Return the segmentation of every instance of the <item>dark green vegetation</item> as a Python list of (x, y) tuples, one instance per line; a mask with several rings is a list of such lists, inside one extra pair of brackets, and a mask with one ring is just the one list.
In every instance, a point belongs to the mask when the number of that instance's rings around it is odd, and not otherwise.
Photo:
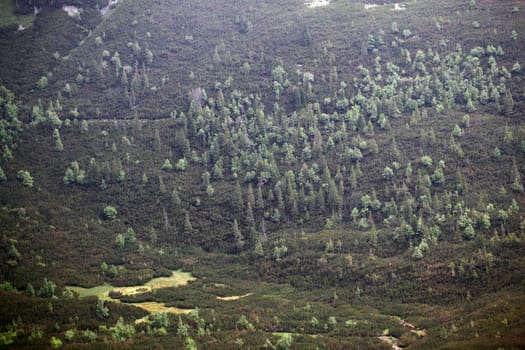
[[(238, 348), (313, 349), (392, 348), (381, 336), (392, 336), (399, 345), (417, 349), (516, 349), (524, 347), (525, 228), (522, 174), (525, 170), (524, 23), (518, 1), (409, 1), (403, 11), (387, 5), (366, 9), (361, 2), (337, 0), (325, 7), (309, 8), (300, 1), (136, 1), (122, 0), (103, 16), (98, 9), (108, 3), (87, 1), (79, 14), (70, 16), (59, 7), (81, 2), (35, 1), (42, 9), (29, 29), (17, 32), (11, 18), (1, 21), (0, 54), (0, 232), (0, 320), (0, 344), (21, 348), (144, 348), (229, 349)], [(138, 285), (181, 268), (198, 279), (188, 285), (135, 295), (113, 295), (120, 303), (77, 297), (63, 288), (66, 284), (90, 287), (106, 283), (116, 286)], [(188, 315), (151, 314), (147, 323), (134, 323), (148, 313), (125, 303), (154, 302), (192, 310)], [(33, 2), (19, 0), (15, 11), (27, 14)], [(228, 301), (216, 298), (242, 296)]]

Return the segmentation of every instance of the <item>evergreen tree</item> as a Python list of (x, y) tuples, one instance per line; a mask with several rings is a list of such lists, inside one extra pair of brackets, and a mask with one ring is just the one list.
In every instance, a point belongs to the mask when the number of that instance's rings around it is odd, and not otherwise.
[(190, 239), (193, 233), (193, 227), (190, 221), (190, 216), (188, 211), (185, 212), (184, 227), (184, 231), (186, 238)]
[(264, 209), (264, 199), (262, 191), (262, 185), (257, 186), (257, 187), (255, 207), (256, 209), (260, 210)]
[(56, 285), (51, 281), (46, 278), (45, 277), (42, 285), (37, 294), (38, 296), (43, 297), (51, 298), (55, 295)]
[(215, 164), (213, 168), (212, 173), (213, 179), (218, 180), (223, 178), (224, 177), (223, 170), (223, 157), (220, 157), (218, 161)]
[(244, 206), (243, 196), (241, 187), (239, 181), (236, 181), (234, 189), (232, 195), (232, 209), (233, 207), (235, 213), (240, 213), (242, 210)]
[(237, 249), (240, 250), (243, 248), (245, 243), (244, 238), (238, 226), (237, 220), (235, 218), (234, 220), (232, 230), (233, 235), (235, 243)]
[(0, 183), (3, 182), (7, 181), (7, 178), (1, 166), (0, 167)]
[(248, 226), (252, 226), (255, 225), (255, 221), (252, 207), (251, 202), (248, 201), (246, 207), (246, 222)]
[(250, 208), (254, 208), (256, 204), (255, 199), (255, 197), (252, 184), (250, 183), (249, 182), (246, 194), (246, 201), (248, 206), (248, 204), (252, 207)]
[(419, 246), (416, 246), (413, 251), (412, 258), (415, 260), (419, 260), (423, 258), (423, 254)]
[(158, 178), (159, 180), (159, 192), (163, 194), (166, 193), (166, 186), (164, 182), (163, 178), (160, 174)]
[(172, 165), (170, 160), (169, 159), (165, 159), (165, 160), (161, 168), (163, 170), (167, 171), (171, 171), (173, 169), (173, 165)]
[(264, 255), (264, 249), (262, 244), (261, 239), (257, 239), (254, 248), (254, 252), (257, 257), (263, 257)]
[(181, 209), (181, 200), (180, 198), (177, 190), (175, 186), (171, 194), (171, 200), (174, 206), (175, 210), (177, 210), (177, 211)]
[(55, 140), (55, 150), (59, 152), (62, 152), (64, 149), (63, 142), (62, 144), (61, 136), (59, 130), (55, 128), (53, 131), (53, 136)]

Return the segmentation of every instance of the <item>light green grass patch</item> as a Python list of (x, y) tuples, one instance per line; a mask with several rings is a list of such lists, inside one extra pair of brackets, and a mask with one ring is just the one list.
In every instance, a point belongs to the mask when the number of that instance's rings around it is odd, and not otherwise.
[(172, 271), (172, 275), (169, 277), (163, 277), (155, 278), (142, 285), (125, 287), (115, 287), (106, 283), (102, 285), (90, 288), (86, 288), (74, 286), (66, 286), (66, 288), (79, 294), (79, 297), (96, 296), (100, 299), (107, 300), (112, 300), (109, 296), (109, 292), (113, 291), (125, 295), (131, 295), (140, 294), (146, 292), (150, 292), (154, 289), (158, 289), (182, 286), (195, 279), (189, 272), (185, 272), (178, 270)]
[(30, 27), (34, 21), (35, 15), (32, 14), (28, 15), (23, 15), (19, 16), (14, 14), (15, 6), (14, 0), (0, 0), (0, 27), (8, 26), (13, 24), (17, 24), (21, 25), (26, 28)]
[(109, 292), (115, 288), (114, 286), (107, 284), (102, 285), (90, 288), (86, 288), (74, 286), (66, 286), (67, 289), (72, 291), (78, 294), (80, 298), (84, 297), (95, 296), (103, 300), (113, 300), (109, 296)]
[(173, 271), (171, 277), (163, 277), (155, 278), (144, 284), (144, 286), (148, 286), (153, 289), (157, 289), (175, 287), (187, 285), (190, 281), (194, 281), (195, 279), (190, 272), (184, 272), (180, 270), (176, 270), (178, 271)]

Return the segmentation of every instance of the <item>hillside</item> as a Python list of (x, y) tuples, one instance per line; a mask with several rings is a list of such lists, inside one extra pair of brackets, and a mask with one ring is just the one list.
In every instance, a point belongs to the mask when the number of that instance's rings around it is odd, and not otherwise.
[(83, 348), (290, 349), (389, 349), (398, 346), (414, 349), (516, 349), (524, 347), (525, 232), (523, 182), (525, 151), (524, 33), (523, 2), (478, 0), (392, 3), (335, 0), (320, 7), (299, 1), (128, 1), (19, 1), (1, 6), (13, 14), (3, 16), (0, 34), (0, 136), (2, 155), (0, 162), (0, 276), (1, 344), (17, 348)]

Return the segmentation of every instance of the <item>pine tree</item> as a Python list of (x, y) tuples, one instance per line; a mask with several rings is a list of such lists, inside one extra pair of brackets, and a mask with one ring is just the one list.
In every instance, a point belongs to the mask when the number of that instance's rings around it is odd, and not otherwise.
[(247, 204), (250, 204), (252, 208), (254, 208), (256, 204), (255, 203), (255, 198), (252, 184), (250, 182), (247, 189), (246, 198)]
[(243, 196), (241, 187), (239, 181), (236, 181), (236, 182), (232, 195), (232, 206), (234, 210), (236, 213), (240, 213), (242, 209), (244, 206)]
[(173, 168), (173, 166), (171, 162), (168, 158), (166, 158), (161, 168), (163, 170), (167, 171), (171, 171)]
[(184, 232), (187, 238), (191, 238), (191, 236), (193, 232), (193, 227), (190, 221), (190, 216), (188, 211), (185, 212), (184, 227)]
[(356, 169), (354, 165), (352, 165), (350, 173), (350, 180), (349, 178), (351, 189), (354, 190), (357, 188), (357, 176)]
[(257, 194), (256, 198), (255, 207), (256, 209), (260, 210), (264, 209), (264, 199), (262, 191), (262, 186), (260, 185), (258, 186), (257, 187)]
[(244, 238), (238, 226), (237, 220), (235, 218), (234, 220), (232, 229), (233, 231), (233, 235), (237, 249), (240, 250), (244, 247), (245, 241), (244, 243)]
[(0, 167), (0, 183), (8, 180), (7, 179), (7, 178), (1, 166)]
[(159, 152), (161, 149), (161, 144), (160, 133), (158, 128), (155, 128), (154, 133), (154, 148), (156, 152)]
[(262, 239), (257, 239), (257, 240), (254, 247), (254, 251), (255, 255), (259, 257), (263, 257), (264, 255), (264, 251), (263, 246), (261, 240)]
[(54, 139), (55, 137), (55, 150), (59, 152), (61, 152), (65, 149), (64, 148), (59, 131), (58, 129), (54, 129), (53, 134)]
[(255, 222), (253, 213), (253, 209), (251, 204), (252, 203), (248, 201), (246, 207), (246, 222), (248, 226), (251, 226), (255, 225)]
[(412, 256), (413, 259), (415, 260), (419, 260), (423, 258), (423, 255), (421, 250), (418, 245), (414, 249)]
[(159, 192), (163, 194), (166, 193), (166, 187), (164, 183), (163, 177), (159, 175), (158, 180), (159, 178)]
[(218, 161), (215, 164), (212, 171), (213, 177), (213, 179), (218, 180), (223, 178), (223, 157), (220, 157)]
[(281, 211), (284, 210), (285, 206), (283, 194), (281, 188), (280, 183), (279, 183), (275, 186), (274, 193), (275, 197), (277, 201), (277, 206)]

